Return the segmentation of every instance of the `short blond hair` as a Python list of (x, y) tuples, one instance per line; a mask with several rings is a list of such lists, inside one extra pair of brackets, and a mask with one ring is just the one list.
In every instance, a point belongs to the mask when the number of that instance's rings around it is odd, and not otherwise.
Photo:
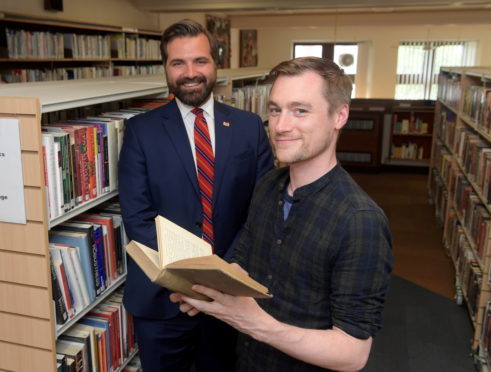
[(270, 78), (273, 82), (280, 76), (297, 76), (309, 71), (316, 73), (324, 79), (325, 87), (323, 94), (329, 105), (329, 114), (331, 114), (344, 103), (350, 105), (352, 88), (352, 83), (350, 79), (338, 65), (331, 60), (325, 58), (313, 57), (301, 57), (282, 62), (273, 68), (269, 74)]

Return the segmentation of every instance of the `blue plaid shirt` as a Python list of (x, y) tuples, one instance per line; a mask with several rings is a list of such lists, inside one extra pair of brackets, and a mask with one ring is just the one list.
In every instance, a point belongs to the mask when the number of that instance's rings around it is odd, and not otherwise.
[[(392, 264), (391, 237), (386, 216), (370, 197), (359, 187), (342, 167), (338, 165), (314, 182), (297, 189), (293, 196), (293, 201), (288, 217), (284, 219), (284, 198), (289, 179), (289, 168), (282, 168), (271, 171), (256, 186), (245, 227), (232, 259), (246, 269), (252, 277), (268, 287), (274, 298), (257, 301), (261, 307), (278, 320), (299, 327), (313, 329), (329, 329), (335, 326), (356, 338), (364, 339), (375, 336), (381, 327), (385, 296), (388, 290)], [(300, 361), (246, 335), (239, 335), (239, 371), (318, 371), (323, 369)]]

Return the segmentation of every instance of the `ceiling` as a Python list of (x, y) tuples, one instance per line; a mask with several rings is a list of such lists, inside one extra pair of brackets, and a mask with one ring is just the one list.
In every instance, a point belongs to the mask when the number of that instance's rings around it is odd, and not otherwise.
[(438, 0), (373, 0), (369, 1), (365, 0), (209, 0), (131, 0), (138, 9), (153, 12), (218, 12), (236, 14), (252, 14), (258, 12), (276, 14), (281, 14), (294, 12), (337, 12), (341, 11), (348, 12), (364, 10), (385, 12), (392, 11), (435, 9), (460, 9), (491, 8), (491, 0), (468, 0), (460, 1)]

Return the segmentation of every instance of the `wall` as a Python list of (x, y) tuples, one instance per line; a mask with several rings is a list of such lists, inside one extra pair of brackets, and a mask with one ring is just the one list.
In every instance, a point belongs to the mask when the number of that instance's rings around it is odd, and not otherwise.
[(393, 98), (395, 89), (398, 43), (403, 40), (478, 40), (477, 65), (491, 65), (491, 9), (481, 11), (441, 12), (409, 12), (389, 14), (383, 13), (372, 14), (368, 13), (299, 15), (284, 15), (270, 16), (260, 15), (231, 17), (232, 27), (238, 29), (258, 28), (258, 45), (259, 67), (270, 68), (279, 62), (292, 57), (293, 43), (298, 41), (357, 42), (361, 44), (359, 70), (356, 87), (356, 97), (377, 98)]
[(160, 18), (158, 15), (136, 9), (129, 0), (63, 0), (64, 11), (60, 12), (44, 11), (44, 0), (2, 0), (0, 7), (0, 11), (16, 13), (53, 18), (57, 18), (113, 25), (156, 30), (161, 29), (159, 24)]

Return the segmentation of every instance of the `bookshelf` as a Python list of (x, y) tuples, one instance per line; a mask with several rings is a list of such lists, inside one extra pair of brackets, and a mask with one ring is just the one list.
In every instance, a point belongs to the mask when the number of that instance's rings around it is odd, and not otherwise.
[[(115, 193), (105, 195), (88, 203), (81, 204), (69, 213), (54, 220), (48, 220), (44, 184), (40, 121), (42, 113), (128, 98), (166, 93), (167, 89), (164, 83), (146, 78), (112, 78), (105, 81), (67, 81), (40, 83), (12, 84), (0, 87), (0, 118), (16, 118), (19, 123), (26, 217), (27, 224), (19, 224), (0, 222), (0, 369), (19, 371), (44, 370), (51, 371), (56, 369), (56, 337), (75, 321), (63, 325), (62, 329), (57, 329), (51, 300), (50, 260), (48, 250), (48, 232), (50, 228), (104, 201)], [(112, 287), (116, 288), (125, 280), (121, 277)], [(106, 296), (112, 292), (107, 290)]]
[(385, 154), (384, 163), (391, 165), (421, 166), (425, 167), (429, 166), (431, 154), (432, 136), (434, 113), (434, 101), (423, 101), (416, 100), (412, 101), (397, 101), (392, 107), (390, 131), (389, 137), (390, 147), (389, 152)]
[[(76, 207), (72, 210), (54, 219), (48, 218), (44, 181), (44, 169), (41, 138), (41, 114), (127, 99), (168, 94), (165, 78), (159, 76), (117, 77), (96, 79), (9, 84), (0, 86), (0, 118), (18, 119), (20, 133), (23, 186), (27, 224), (0, 222), (0, 370), (25, 371), (54, 371), (56, 364), (56, 338), (84, 314), (82, 314), (61, 327), (56, 327), (52, 298), (48, 241), (48, 233), (51, 228), (113, 197), (117, 192), (108, 193)], [(231, 100), (232, 82), (239, 81), (244, 76), (250, 77), (251, 71), (219, 70), (216, 91), (223, 96), (226, 102)], [(122, 276), (110, 289), (116, 289), (125, 281)], [(88, 311), (99, 302), (98, 298), (84, 313)], [(263, 72), (255, 71), (253, 76), (261, 76)]]
[[(413, 100), (409, 101), (386, 99), (352, 99), (348, 122), (342, 130), (337, 147), (337, 155), (342, 164), (349, 167), (358, 166), (373, 168), (377, 168), (383, 165), (396, 166), (428, 166), (431, 152), (434, 109), (434, 102)], [(419, 149), (420, 159), (418, 159), (416, 149)], [(412, 146), (414, 154), (409, 151), (410, 146)], [(401, 126), (404, 121), (404, 130)], [(421, 128), (424, 121), (424, 129)]]
[(337, 146), (337, 156), (343, 166), (359, 166), (375, 168), (380, 167), (380, 154), (382, 143), (382, 134), (384, 122), (384, 115), (387, 109), (387, 104), (386, 100), (363, 99), (353, 99), (351, 103), (349, 117), (348, 121), (341, 131)]
[(474, 68), (442, 68), (439, 75), (438, 98), (436, 105), (433, 146), (428, 187), (430, 197), (435, 207), (436, 220), (443, 226), (443, 236), (444, 246), (454, 263), (456, 271), (457, 300), (463, 299), (474, 327), (474, 335), (471, 345), (476, 361), (482, 371), (488, 371), (491, 363), (491, 310), (488, 303), (491, 299), (490, 271), (491, 259), (491, 231), (490, 227), (491, 205), (491, 114), (491, 68), (478, 67)]
[(145, 75), (163, 73), (160, 52), (161, 31), (140, 29), (118, 26), (18, 14), (14, 13), (0, 12), (0, 74), (2, 82), (26, 82), (94, 78), (100, 78), (114, 76)]
[(265, 81), (269, 73), (269, 70), (253, 68), (242, 68), (238, 69), (229, 69), (219, 70), (218, 77), (223, 79), (223, 82), (216, 87), (215, 94), (223, 96), (223, 101), (237, 108), (253, 112), (259, 115), (264, 122), (268, 120), (267, 102), (271, 85)]

